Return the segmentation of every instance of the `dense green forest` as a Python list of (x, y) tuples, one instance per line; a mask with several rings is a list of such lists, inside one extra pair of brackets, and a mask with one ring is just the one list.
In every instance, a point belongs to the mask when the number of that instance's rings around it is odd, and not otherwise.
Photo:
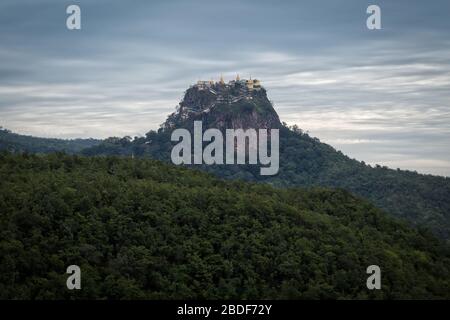
[[(378, 166), (373, 167), (355, 159), (351, 159), (318, 139), (311, 137), (296, 126), (289, 128), (285, 125), (280, 127), (280, 170), (276, 176), (259, 176), (259, 166), (228, 165), (220, 166), (195, 166), (197, 168), (227, 179), (238, 179), (254, 182), (264, 182), (277, 187), (321, 187), (342, 188), (365, 198), (395, 217), (404, 219), (417, 227), (430, 229), (440, 238), (450, 243), (450, 178), (419, 174), (415, 172)], [(114, 137), (103, 140), (87, 139), (70, 140), (37, 138), (15, 134), (7, 130), (0, 130), (0, 150), (7, 150), (13, 152), (48, 153), (62, 151), (72, 154), (81, 154), (90, 156), (103, 155), (114, 155), (144, 157), (170, 162), (170, 153), (174, 144), (170, 140), (171, 130), (163, 128), (157, 131), (149, 131), (145, 137)]]
[(62, 151), (72, 154), (77, 153), (84, 149), (100, 144), (103, 140), (93, 139), (69, 139), (41, 138), (13, 133), (9, 130), (0, 127), (0, 150), (6, 150), (10, 152), (47, 153)]
[[(289, 128), (285, 125), (280, 128), (280, 170), (276, 176), (259, 176), (259, 166), (227, 165), (204, 165), (195, 167), (228, 179), (239, 179), (256, 182), (264, 182), (279, 187), (312, 187), (316, 186), (323, 187), (342, 188), (370, 200), (376, 205), (394, 216), (408, 221), (415, 226), (432, 230), (437, 236), (448, 241), (450, 237), (450, 178), (419, 174), (415, 172), (402, 170), (395, 170), (379, 166), (372, 167), (364, 163), (348, 157), (326, 144), (304, 133), (296, 126)], [(108, 139), (101, 144), (81, 151), (86, 155), (109, 155), (138, 156), (149, 157), (170, 162), (170, 153), (174, 144), (170, 140), (171, 130), (162, 130), (157, 131), (151, 131), (144, 137), (131, 139)]]
[[(439, 241), (425, 231), (419, 231), (389, 217), (370, 203), (343, 190), (311, 189), (279, 189), (263, 184), (219, 180), (205, 173), (152, 160), (111, 157), (86, 157), (60, 154), (40, 155), (4, 153), (0, 154), (0, 298), (31, 299), (88, 298), (138, 299), (213, 298), (241, 299), (286, 298), (318, 299), (357, 298), (365, 299), (450, 298), (450, 252)], [(66, 267), (72, 264), (80, 265), (82, 272), (82, 290), (66, 290)], [(366, 289), (366, 267), (373, 264), (380, 265), (382, 272), (382, 290)]]

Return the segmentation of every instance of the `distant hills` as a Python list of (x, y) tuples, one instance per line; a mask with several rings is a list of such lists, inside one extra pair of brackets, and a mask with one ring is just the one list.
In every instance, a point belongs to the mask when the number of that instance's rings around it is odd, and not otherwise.
[[(250, 88), (245, 80), (238, 82), (193, 85), (188, 89), (176, 112), (172, 113), (158, 131), (149, 131), (145, 137), (127, 138), (110, 138), (100, 142), (96, 140), (62, 141), (57, 139), (43, 140), (15, 135), (15, 140), (11, 140), (11, 134), (1, 134), (0, 139), (0, 150), (9, 145), (12, 150), (47, 153), (59, 150), (91, 156), (102, 155), (116, 155), (128, 157), (149, 157), (170, 163), (170, 153), (174, 144), (170, 140), (170, 135), (173, 129), (181, 127), (191, 129), (194, 120), (202, 120), (205, 128), (211, 127), (223, 129), (228, 128), (280, 128), (280, 170), (276, 176), (259, 176), (259, 166), (244, 165), (197, 165), (193, 168), (203, 170), (224, 178), (266, 183), (278, 187), (316, 187), (341, 188), (365, 198), (395, 217), (407, 220), (416, 227), (430, 230), (440, 238), (449, 241), (450, 237), (450, 178), (419, 174), (415, 172), (400, 170), (394, 170), (379, 166), (372, 167), (364, 163), (350, 158), (316, 138), (311, 137), (296, 126), (290, 127), (282, 123), (267, 96), (266, 90), (262, 86)], [(52, 147), (45, 148), (46, 143), (53, 142)], [(17, 141), (19, 147), (15, 147)]]
[(74, 139), (70, 140), (50, 138), (41, 138), (30, 136), (22, 135), (14, 133), (9, 130), (0, 127), (0, 150), (5, 150), (16, 153), (26, 152), (31, 153), (49, 153), (61, 151), (71, 154), (80, 152), (84, 149), (100, 144), (103, 140), (93, 139)]
[[(133, 159), (117, 157), (86, 157), (59, 153), (46, 155), (0, 153), (0, 299), (410, 299), (450, 299), (450, 251), (431, 235), (414, 229), (388, 216), (369, 202), (343, 190), (313, 189), (281, 189), (262, 184), (220, 180), (210, 175), (148, 159)], [(82, 290), (66, 290), (66, 268), (74, 263), (82, 269)], [(379, 265), (382, 271), (382, 290), (367, 290), (368, 265)]]

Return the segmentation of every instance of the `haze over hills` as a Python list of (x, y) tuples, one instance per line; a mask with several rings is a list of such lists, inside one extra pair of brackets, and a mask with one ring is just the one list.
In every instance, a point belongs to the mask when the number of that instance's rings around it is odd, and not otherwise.
[(280, 128), (280, 168), (277, 176), (260, 176), (258, 166), (250, 165), (197, 165), (193, 168), (201, 169), (227, 179), (238, 179), (263, 182), (279, 187), (290, 187), (294, 186), (311, 187), (316, 186), (336, 188), (342, 188), (367, 199), (393, 216), (407, 220), (415, 226), (431, 229), (438, 237), (446, 240), (450, 239), (450, 178), (419, 174), (415, 172), (390, 169), (378, 166), (372, 167), (362, 162), (351, 159), (327, 144), (322, 143), (316, 138), (311, 137), (296, 126), (288, 127), (281, 122), (268, 97), (266, 91), (258, 80), (245, 80), (238, 79), (226, 83), (222, 80), (218, 82), (200, 82), (188, 88), (176, 111), (170, 115), (158, 131), (150, 131), (143, 137), (110, 138), (82, 150), (82, 154), (91, 156), (98, 155), (114, 155), (148, 157), (170, 162), (171, 150), (174, 144), (169, 138), (174, 128), (185, 128), (192, 129), (192, 125), (195, 120), (202, 120), (204, 131), (208, 128)]
[(70, 154), (82, 152), (81, 150), (100, 144), (103, 140), (95, 139), (71, 139), (71, 140), (51, 138), (42, 138), (17, 134), (1, 127), (0, 128), (0, 150), (6, 150), (12, 152), (48, 153), (62, 151)]

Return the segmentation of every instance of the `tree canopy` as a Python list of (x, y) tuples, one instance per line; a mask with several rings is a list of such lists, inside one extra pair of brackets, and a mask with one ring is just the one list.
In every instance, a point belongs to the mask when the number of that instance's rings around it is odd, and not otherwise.
[[(0, 153), (0, 297), (4, 299), (72, 299), (85, 298), (104, 299), (194, 299), (198, 298), (251, 299), (344, 299), (355, 298), (359, 299), (450, 298), (450, 256), (447, 247), (425, 231), (418, 231), (390, 217), (367, 201), (340, 189), (277, 189), (265, 184), (255, 184), (238, 181), (223, 181), (205, 173), (152, 160), (111, 157), (86, 157), (62, 154), (38, 155)], [(69, 291), (66, 287), (66, 267), (72, 264), (79, 265), (82, 271), (82, 290)], [(375, 264), (382, 269), (382, 290), (366, 289), (366, 267)]]

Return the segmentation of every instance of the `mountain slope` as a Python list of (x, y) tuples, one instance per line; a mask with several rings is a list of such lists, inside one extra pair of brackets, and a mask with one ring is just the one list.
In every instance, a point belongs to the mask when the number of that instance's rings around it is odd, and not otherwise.
[[(0, 161), (0, 298), (34, 299), (87, 298), (179, 298), (183, 299), (204, 298), (262, 299), (267, 298), (390, 298), (450, 298), (450, 255), (433, 237), (410, 228), (388, 217), (373, 205), (342, 190), (276, 189), (266, 185), (218, 180), (206, 174), (150, 160), (113, 157), (84, 157), (55, 154), (44, 156), (1, 154)], [(65, 286), (65, 268), (71, 264), (80, 265), (82, 272), (82, 290), (68, 291)], [(369, 291), (366, 287), (366, 267), (373, 264), (379, 265), (382, 271), (382, 290)]]
[(227, 165), (203, 165), (195, 167), (228, 179), (241, 179), (249, 181), (260, 181), (281, 187), (304, 186), (302, 187), (318, 186), (343, 188), (368, 199), (394, 216), (405, 219), (416, 226), (430, 229), (442, 239), (450, 240), (450, 178), (419, 174), (414, 172), (389, 169), (385, 167), (371, 167), (348, 157), (333, 148), (306, 134), (296, 127), (289, 128), (281, 123), (266, 94), (264, 88), (250, 94), (252, 99), (228, 103), (214, 103), (214, 97), (207, 91), (198, 91), (195, 87), (187, 90), (186, 94), (177, 111), (169, 116), (158, 132), (150, 131), (144, 138), (138, 138), (133, 141), (115, 140), (106, 141), (100, 145), (83, 150), (84, 155), (126, 155), (147, 156), (169, 162), (173, 144), (170, 140), (170, 135), (173, 129), (181, 127), (191, 129), (194, 120), (202, 120), (204, 129), (212, 127), (221, 129), (230, 128), (280, 128), (280, 170), (277, 176), (260, 176), (259, 166)]

